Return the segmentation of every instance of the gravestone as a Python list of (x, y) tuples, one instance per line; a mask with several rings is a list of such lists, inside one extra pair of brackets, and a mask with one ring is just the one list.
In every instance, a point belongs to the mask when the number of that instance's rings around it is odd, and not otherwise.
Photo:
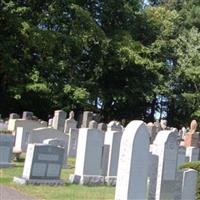
[[(106, 171), (102, 173), (106, 175), (105, 181), (106, 181), (108, 185), (114, 185), (116, 184), (116, 180), (118, 165), (119, 155), (120, 145), (122, 134), (122, 130), (121, 126), (114, 121), (112, 121), (108, 124), (107, 129), (107, 130), (105, 134), (104, 145), (106, 145), (109, 147), (109, 151), (107, 151), (107, 155), (105, 156), (104, 154), (104, 158), (108, 157), (106, 161), (101, 161), (106, 164), (108, 166), (103, 168), (107, 170)], [(105, 153), (105, 152), (106, 151), (102, 152)]]
[[(95, 128), (81, 128), (79, 129), (78, 142), (76, 159), (75, 170), (74, 174), (70, 176), (70, 182), (84, 184), (89, 185), (93, 185), (100, 184), (104, 183), (104, 178), (101, 174), (101, 164), (102, 150), (104, 138), (103, 133), (99, 130)], [(94, 123), (93, 122), (90, 126), (94, 125)]]
[(93, 120), (89, 122), (88, 128), (91, 129), (97, 129), (98, 125), (96, 121), (94, 120)]
[(166, 130), (168, 128), (167, 125), (167, 120), (165, 119), (161, 119), (160, 123), (162, 130)]
[(25, 111), (24, 111), (22, 115), (22, 119), (27, 120), (32, 120), (33, 114), (33, 112)]
[(62, 110), (56, 110), (54, 113), (53, 121), (52, 126), (54, 128), (62, 132), (64, 132), (64, 127), (66, 115), (66, 112)]
[(187, 147), (191, 146), (199, 148), (200, 146), (200, 139), (198, 131), (197, 133), (196, 130), (198, 126), (198, 125), (196, 120), (192, 120), (190, 125), (190, 129), (188, 133), (187, 132), (183, 138), (184, 140), (184, 144), (182, 144), (186, 147)]
[(93, 120), (93, 112), (88, 111), (84, 111), (83, 114), (82, 123), (81, 127), (84, 128), (88, 128), (89, 124), (89, 122)]
[(64, 150), (63, 148), (51, 145), (43, 144), (29, 144), (28, 146), (27, 153), (25, 161), (24, 166), (22, 177), (14, 177), (13, 181), (20, 184), (44, 184), (57, 185), (65, 183), (62, 179), (61, 181), (60, 178), (61, 169), (63, 161)]
[[(59, 140), (63, 140), (65, 141), (64, 156), (65, 157), (64, 160), (67, 156), (68, 144), (69, 135), (65, 134), (62, 132), (53, 128), (49, 127), (43, 127), (45, 128), (41, 128), (33, 129), (29, 135), (28, 140), (28, 144), (39, 143), (43, 143), (44, 140), (48, 139), (52, 139), (57, 138)], [(67, 164), (66, 163), (62, 166), (65, 168), (66, 168)]]
[(69, 136), (68, 155), (70, 157), (76, 157), (77, 151), (78, 137), (79, 129), (70, 129), (69, 132)]
[(9, 116), (9, 119), (19, 119), (21, 117), (19, 115), (15, 113), (11, 113)]
[(156, 127), (156, 131), (157, 133), (162, 130), (162, 128), (160, 123), (157, 119), (154, 123), (154, 124)]
[(69, 115), (69, 118), (65, 120), (64, 134), (65, 133), (69, 133), (70, 129), (76, 129), (77, 127), (77, 121), (74, 120), (74, 113), (72, 110)]
[(98, 129), (101, 131), (106, 132), (107, 128), (107, 125), (104, 123), (99, 123), (98, 125)]
[(64, 148), (63, 164), (63, 168), (67, 168), (67, 155), (68, 145), (67, 140), (57, 139), (59, 138), (55, 138), (51, 139), (45, 139), (43, 142), (43, 144), (49, 144), (55, 146), (56, 146)]
[(183, 175), (182, 192), (182, 199), (180, 200), (195, 200), (196, 194), (196, 188), (198, 173), (197, 171), (192, 169), (187, 169), (189, 170), (185, 170)]
[(26, 152), (28, 144), (28, 140), (31, 130), (21, 127), (17, 127), (17, 130), (15, 136), (15, 148), (19, 150), (17, 151)]
[(51, 127), (52, 127), (53, 122), (53, 118), (50, 118), (48, 121), (48, 126)]
[(152, 146), (150, 146), (150, 152), (149, 156), (150, 158), (149, 169), (149, 173), (148, 178), (149, 176), (148, 185), (148, 200), (155, 200), (155, 194), (157, 181), (158, 165), (158, 156), (153, 154), (152, 153)]
[(156, 200), (167, 199), (174, 199), (175, 195), (176, 179), (177, 161), (178, 155), (178, 141), (177, 143), (178, 137), (178, 131), (175, 129), (171, 130), (168, 130), (160, 131), (157, 135), (154, 141), (152, 150), (152, 154), (158, 156), (158, 165), (157, 178), (156, 185), (155, 198)]
[(149, 130), (150, 136), (150, 143), (152, 144), (155, 139), (155, 138), (157, 134), (157, 128), (154, 124), (150, 122), (150, 123), (147, 124), (147, 129)]
[(125, 129), (122, 136), (120, 150), (119, 161), (118, 166), (117, 179), (115, 195), (115, 200), (130, 200), (147, 199), (147, 182), (149, 162), (149, 133), (143, 121), (136, 120), (129, 123)]
[(14, 136), (9, 134), (0, 134), (0, 168), (4, 168), (9, 167), (14, 165), (11, 163), (12, 155), (12, 151), (14, 143)]
[(22, 127), (28, 131), (30, 131), (36, 128), (43, 127), (44, 127), (44, 125), (37, 121), (32, 120), (16, 119), (9, 119), (8, 124), (8, 130), (12, 131), (15, 135), (17, 128), (18, 127)]
[(190, 162), (199, 160), (199, 148), (193, 147), (187, 147), (186, 150), (186, 155), (185, 153), (187, 161), (188, 162)]
[(47, 122), (42, 120), (40, 123), (45, 127), (49, 126), (48, 125), (48, 123)]
[(8, 130), (8, 126), (7, 123), (6, 123), (3, 121), (1, 121), (0, 124), (0, 131), (2, 132), (6, 131), (5, 132)]
[(178, 149), (177, 165), (177, 168), (179, 168), (181, 164), (185, 163), (186, 161), (186, 148), (182, 146), (179, 146)]

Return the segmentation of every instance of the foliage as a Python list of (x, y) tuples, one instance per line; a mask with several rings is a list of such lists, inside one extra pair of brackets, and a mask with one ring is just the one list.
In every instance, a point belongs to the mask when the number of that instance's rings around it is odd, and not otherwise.
[(154, 120), (155, 113), (166, 113), (169, 123), (173, 125), (186, 124), (193, 118), (200, 118), (199, 103), (199, 59), (199, 6), (198, 1), (179, 1), (174, 0), (162, 1), (158, 0), (146, 2), (139, 0), (123, 0), (113, 1), (98, 0), (91, 1), (81, 0), (15, 1), (1, 1), (0, 8), (0, 42), (0, 112), (6, 117), (11, 111), (20, 113), (24, 110), (32, 111), (41, 118), (47, 119), (48, 113), (52, 113), (54, 109), (59, 109), (81, 111), (89, 109), (100, 113), (105, 122), (114, 119), (120, 120), (124, 118), (128, 121), (134, 119)]

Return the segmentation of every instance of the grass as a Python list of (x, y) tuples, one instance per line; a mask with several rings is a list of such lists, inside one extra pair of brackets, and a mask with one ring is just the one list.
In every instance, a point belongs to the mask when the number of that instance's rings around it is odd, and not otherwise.
[[(91, 187), (72, 184), (67, 183), (66, 185), (62, 186), (50, 186), (42, 185), (38, 186), (30, 185), (19, 185), (12, 182), (14, 176), (21, 176), (23, 169), (24, 161), (23, 158), (20, 162), (15, 162), (16, 166), (11, 168), (1, 169), (0, 170), (0, 184), (7, 185), (7, 186), (12, 187), (28, 195), (36, 198), (40, 200), (65, 200), (63, 199), (70, 200), (109, 200), (114, 199), (114, 195), (115, 189), (114, 187), (105, 186), (101, 186)], [(74, 167), (75, 161), (73, 158), (69, 158), (68, 161), (69, 168), (67, 169), (62, 169), (61, 176), (61, 178), (67, 181), (70, 174), (74, 173)]]

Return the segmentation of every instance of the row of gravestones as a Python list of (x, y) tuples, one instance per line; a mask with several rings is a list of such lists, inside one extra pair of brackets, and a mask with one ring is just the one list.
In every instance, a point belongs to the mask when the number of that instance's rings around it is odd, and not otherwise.
[[(158, 133), (149, 153), (149, 144), (144, 147), (145, 141), (149, 141), (149, 134), (144, 127), (140, 130), (135, 123), (129, 128), (131, 126), (127, 126), (123, 136), (125, 143), (122, 138), (120, 153), (117, 188), (116, 189), (116, 199), (133, 199), (128, 197), (118, 198), (118, 188), (121, 188), (120, 184), (125, 185), (129, 188), (133, 184), (135, 189), (136, 193), (144, 193), (139, 191), (136, 186), (141, 182), (143, 175), (150, 181), (145, 183), (149, 187), (144, 187), (150, 192), (145, 192), (145, 196), (148, 193), (155, 197), (160, 189), (160, 193), (165, 196), (171, 194), (177, 196), (178, 194), (174, 194), (172, 191), (177, 184), (177, 180), (181, 181), (183, 186), (185, 182), (184, 176), (187, 179), (186, 172), (180, 172), (176, 170), (174, 173), (166, 170), (171, 167), (177, 169), (177, 165), (185, 161), (184, 149), (183, 151), (178, 146), (178, 153), (171, 151), (171, 154), (167, 155), (164, 147), (167, 143), (168, 137), (166, 133)], [(122, 132), (116, 122), (112, 122), (108, 127), (108, 134), (105, 134), (97, 129), (97, 125), (94, 121), (90, 123), (90, 128), (81, 128), (79, 134), (75, 172), (75, 174), (71, 176), (70, 180), (73, 182), (78, 182), (84, 184), (97, 184), (106, 182), (114, 184), (116, 180), (119, 153), (119, 149)], [(37, 180), (37, 179), (45, 181), (47, 177), (53, 181), (58, 180), (60, 169), (58, 166), (60, 166), (57, 162), (64, 159), (62, 153), (58, 155), (50, 156), (56, 150), (51, 150), (51, 148), (58, 148), (48, 144), (38, 145), (29, 145), (27, 155), (33, 155), (28, 157), (25, 162), (23, 176), (23, 180)], [(133, 171), (137, 175), (142, 175), (141, 179), (137, 177), (132, 178), (131, 171), (133, 162), (139, 165)], [(195, 159), (195, 151), (198, 155), (198, 149), (193, 148), (189, 151), (190, 160), (194, 157)], [(140, 141), (134, 141), (137, 137), (138, 134), (146, 136)], [(148, 172), (146, 177), (144, 173), (140, 174), (141, 169), (145, 169), (145, 165)], [(144, 156), (145, 148), (148, 148), (148, 157)], [(182, 194), (184, 190), (182, 186), (180, 189), (179, 195), (186, 196)], [(119, 179), (121, 166), (122, 166), (122, 177)], [(43, 169), (41, 174), (37, 174), (38, 169)], [(167, 173), (175, 174), (175, 181), (172, 175), (166, 175)], [(178, 137), (173, 141), (178, 145)], [(134, 148), (139, 149), (142, 146), (141, 150), (137, 152)], [(129, 133), (129, 137), (125, 137), (125, 133)], [(132, 184), (134, 179), (138, 183)], [(171, 130), (169, 130), (170, 134), (175, 132)], [(130, 182), (123, 183), (124, 178), (125, 180)], [(143, 163), (138, 162), (141, 158)], [(159, 156), (155, 153), (159, 151)], [(150, 154), (152, 159), (148, 159)], [(33, 152), (37, 151), (38, 148), (38, 154)], [(165, 178), (159, 178), (162, 177), (167, 177), (165, 182)], [(168, 147), (173, 146), (171, 143)], [(127, 166), (129, 170), (125, 170)], [(162, 186), (166, 183), (166, 187)], [(192, 191), (194, 194), (194, 186)], [(47, 152), (50, 152), (49, 157)], [(179, 156), (179, 153), (184, 156)], [(164, 162), (166, 166), (164, 169)], [(127, 163), (124, 166), (123, 163)], [(127, 174), (130, 177), (126, 177)]]
[[(179, 146), (178, 133), (176, 129), (163, 131), (158, 133), (152, 145), (150, 146), (149, 133), (146, 127), (142, 121), (132, 121), (126, 128), (122, 136), (119, 154), (119, 162), (113, 163), (113, 166), (109, 165), (111, 170), (118, 165), (117, 177), (112, 177), (112, 173), (110, 177), (103, 176), (102, 171), (104, 163), (104, 138), (102, 133), (97, 129), (80, 128), (75, 170), (75, 174), (70, 177), (70, 181), (82, 184), (88, 184), (92, 185), (105, 183), (107, 178), (117, 178), (115, 200), (160, 199), (195, 199), (195, 191), (197, 179), (197, 171), (191, 169), (179, 170), (178, 166), (188, 160), (198, 159), (199, 148), (190, 148), (189, 158), (186, 157), (186, 148)], [(13, 180), (18, 183), (37, 183), (60, 184), (64, 182), (59, 179), (61, 167), (62, 159), (64, 152), (63, 148), (50, 145), (38, 144), (29, 144), (22, 178), (16, 177)], [(111, 163), (115, 157), (112, 157), (111, 149), (109, 149), (109, 158), (108, 163)], [(114, 129), (113, 134), (118, 134), (119, 129)], [(117, 126), (112, 121), (112, 127)]]

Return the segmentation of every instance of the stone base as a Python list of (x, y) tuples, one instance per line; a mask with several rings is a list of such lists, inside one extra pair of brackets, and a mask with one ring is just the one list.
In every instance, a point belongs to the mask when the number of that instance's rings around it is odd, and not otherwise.
[(0, 163), (0, 168), (5, 168), (14, 167), (16, 165), (13, 163)]
[(104, 185), (105, 181), (103, 176), (88, 175), (78, 176), (80, 175), (71, 174), (69, 178), (69, 182), (72, 183), (74, 183), (84, 185), (94, 186), (99, 185)]
[(106, 176), (105, 179), (105, 183), (110, 186), (116, 186), (117, 177), (115, 176)]
[(18, 183), (16, 184), (26, 185), (30, 184), (35, 185), (55, 185), (53, 186), (58, 185), (63, 185), (65, 184), (64, 180), (56, 179), (26, 179), (22, 177), (14, 177), (13, 180), (13, 182)]

